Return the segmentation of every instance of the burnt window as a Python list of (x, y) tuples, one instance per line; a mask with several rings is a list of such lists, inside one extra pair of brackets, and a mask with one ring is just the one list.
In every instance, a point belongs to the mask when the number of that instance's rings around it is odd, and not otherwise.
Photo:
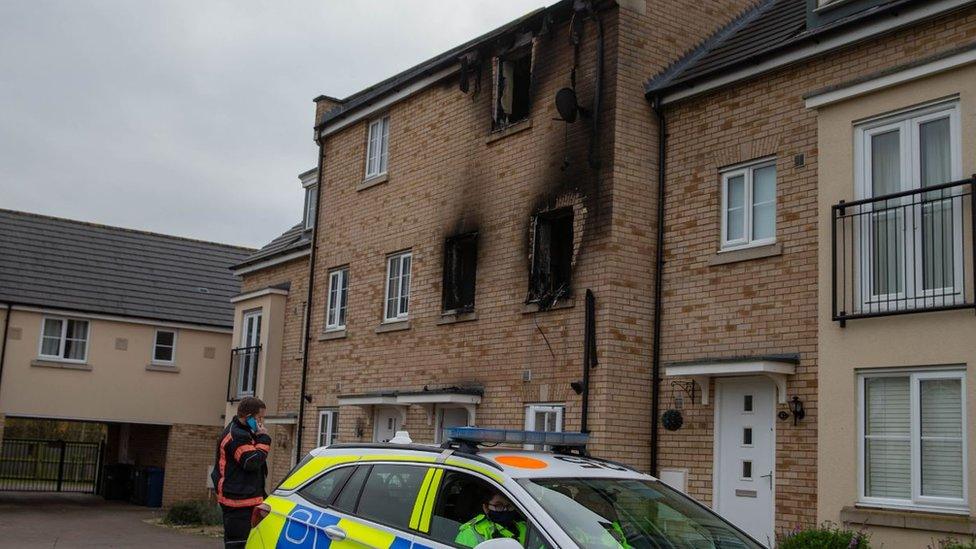
[(477, 233), (467, 233), (448, 238), (445, 243), (443, 278), (443, 311), (448, 312), (470, 312), (474, 310), (477, 257)]
[(568, 207), (538, 214), (534, 220), (534, 231), (532, 265), (530, 283), (530, 301), (551, 304), (561, 297), (569, 294), (573, 245), (573, 209)]
[(529, 116), (532, 60), (531, 49), (525, 49), (519, 52), (496, 58), (494, 77), (494, 93), (495, 103), (493, 111), (493, 128), (498, 129), (525, 119)]

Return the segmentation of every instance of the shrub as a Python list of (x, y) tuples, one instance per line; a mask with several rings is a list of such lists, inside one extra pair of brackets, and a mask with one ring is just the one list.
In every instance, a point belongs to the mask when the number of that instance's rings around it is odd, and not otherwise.
[(218, 525), (222, 523), (222, 513), (218, 505), (205, 501), (187, 501), (174, 504), (167, 512), (163, 520), (164, 523), (174, 525)]
[(830, 523), (825, 523), (818, 528), (792, 532), (786, 535), (777, 546), (780, 549), (870, 549), (869, 537), (866, 533), (839, 528)]
[(935, 546), (930, 545), (929, 549), (976, 549), (976, 537), (966, 542), (962, 542), (952, 538), (946, 538), (948, 539), (939, 540)]

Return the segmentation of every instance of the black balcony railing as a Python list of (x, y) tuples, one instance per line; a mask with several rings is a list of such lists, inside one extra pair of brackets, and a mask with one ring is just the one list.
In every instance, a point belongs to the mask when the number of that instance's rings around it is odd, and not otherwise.
[(976, 308), (973, 298), (974, 251), (976, 230), (973, 223), (976, 182), (975, 178), (832, 205), (832, 319), (843, 324), (852, 319), (930, 311)]
[(232, 402), (237, 401), (245, 397), (255, 395), (261, 345), (246, 347), (240, 347), (232, 349), (228, 380), (227, 401)]

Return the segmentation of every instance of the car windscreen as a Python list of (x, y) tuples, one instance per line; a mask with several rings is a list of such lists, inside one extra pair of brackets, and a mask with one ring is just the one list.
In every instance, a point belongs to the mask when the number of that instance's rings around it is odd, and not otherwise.
[(603, 478), (526, 478), (518, 481), (561, 527), (580, 547), (618, 549), (670, 548), (679, 549), (758, 549), (762, 547), (715, 514), (680, 493), (657, 481), (637, 479)]

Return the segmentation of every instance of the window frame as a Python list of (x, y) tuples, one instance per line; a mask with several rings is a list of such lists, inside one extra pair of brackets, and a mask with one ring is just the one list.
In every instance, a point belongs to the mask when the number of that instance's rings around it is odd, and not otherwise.
[[(537, 431), (535, 424), (535, 415), (540, 412), (555, 412), (558, 426), (556, 431), (542, 431), (545, 432), (564, 432), (565, 426), (565, 421), (566, 403), (554, 402), (552, 403), (529, 403), (525, 404), (525, 420), (524, 424), (527, 431)], [(530, 444), (525, 444), (523, 449), (530, 450), (539, 450), (538, 445)]]
[[(90, 349), (91, 335), (91, 321), (87, 319), (53, 316), (46, 315), (42, 317), (38, 343), (38, 358), (46, 360), (82, 364), (87, 363)], [(70, 359), (63, 356), (65, 351), (67, 339), (67, 327), (69, 321), (84, 322), (86, 326), (85, 335), (85, 352), (83, 359)], [(45, 336), (44, 331), (47, 320), (57, 321), (61, 322), (61, 328), (59, 336), (59, 340), (58, 355), (53, 355), (44, 354), (43, 349)]]
[[(452, 236), (445, 240), (442, 274), (442, 314), (461, 314), (474, 312), (476, 307), (478, 259), (478, 243), (479, 235), (477, 231), (473, 231)], [(454, 307), (448, 307), (449, 303), (452, 299), (451, 291), (456, 289), (459, 295), (459, 301), (463, 301), (462, 290), (466, 283), (460, 278), (464, 273), (464, 250), (473, 255), (470, 285), (471, 296), (470, 305), (459, 303)], [(453, 264), (449, 263), (450, 258), (457, 258)]]
[[(721, 192), (720, 211), (720, 251), (730, 251), (774, 244), (777, 240), (777, 216), (779, 177), (779, 173), (776, 156), (770, 156), (723, 168), (720, 171)], [(754, 175), (757, 170), (772, 167), (776, 170), (774, 182), (773, 213), (772, 237), (757, 239), (753, 237), (753, 210), (755, 206), (753, 199)], [(728, 233), (728, 214), (727, 216), (729, 194), (728, 189), (730, 180), (738, 176), (743, 176), (743, 237), (735, 240), (729, 240)]]
[[(409, 320), (410, 294), (412, 283), (412, 273), (413, 263), (411, 250), (389, 254), (386, 261), (386, 270), (383, 299), (383, 323), (403, 322)], [(391, 297), (391, 273), (395, 261), (398, 262), (397, 293), (396, 297)], [(389, 303), (391, 299), (397, 299), (395, 315), (389, 316)], [(410, 272), (404, 274), (403, 264), (405, 259), (410, 259)], [(407, 289), (404, 294), (403, 287), (405, 277), (407, 281)], [(405, 311), (401, 306), (405, 297), (406, 304)]]
[[(380, 178), (388, 173), (389, 151), (389, 115), (383, 115), (370, 120), (367, 125), (366, 138), (366, 150), (364, 172), (364, 181)], [(375, 171), (371, 171), (370, 166), (370, 160), (372, 155), (374, 142), (376, 143), (380, 150), (376, 151), (376, 167)], [(374, 131), (383, 132), (374, 140)]]
[[(329, 281), (326, 299), (326, 316), (325, 320), (326, 324), (325, 328), (325, 332), (341, 331), (346, 328), (348, 307), (348, 288), (349, 266), (342, 266), (334, 268), (329, 271)], [(336, 298), (337, 303), (333, 303), (333, 293), (337, 277), (341, 281)], [(336, 321), (332, 322), (332, 314), (335, 306), (339, 307), (335, 311)], [(385, 299), (384, 301), (384, 312), (385, 310)], [(341, 305), (344, 301), (346, 305)]]
[[(338, 435), (338, 418), (339, 410), (336, 408), (327, 408), (318, 410), (318, 420), (317, 441), (319, 447), (333, 445)], [(322, 444), (323, 432), (323, 425), (327, 425), (328, 440), (328, 444)], [(327, 416), (329, 420), (324, 420)], [(328, 421), (328, 424), (323, 422)]]
[[(175, 364), (176, 360), (177, 339), (178, 337), (177, 330), (168, 328), (156, 328), (154, 332), (154, 339), (151, 354), (151, 363), (155, 364), (171, 366)], [(171, 346), (169, 346), (171, 350), (171, 359), (167, 361), (167, 360), (156, 359), (156, 350), (159, 345), (158, 337), (160, 332), (168, 332), (173, 334), (173, 341)]]
[[(968, 450), (966, 380), (966, 370), (961, 368), (931, 370), (886, 370), (857, 373), (857, 463), (858, 505), (913, 510), (936, 511), (951, 513), (969, 514), (968, 475)], [(903, 377), (909, 378), (910, 419), (909, 440), (911, 499), (875, 497), (866, 495), (865, 446), (866, 427), (865, 422), (865, 382), (868, 378)], [(960, 383), (960, 400), (962, 459), (962, 499), (921, 495), (921, 399), (919, 389), (920, 381), (932, 379), (958, 379)]]
[(305, 187), (305, 196), (303, 208), (303, 227), (305, 231), (312, 230), (314, 227), (316, 222), (315, 215), (317, 207), (318, 195), (318, 183), (313, 183)]
[[(858, 122), (854, 128), (855, 200), (875, 198), (872, 186), (873, 178), (870, 141), (874, 136), (898, 130), (899, 139), (899, 154), (901, 185), (895, 192), (910, 190), (921, 190), (921, 163), (919, 129), (922, 124), (946, 118), (949, 122), (950, 172), (949, 181), (957, 181), (963, 178), (960, 102), (958, 97), (904, 109)], [(962, 244), (965, 231), (961, 208), (953, 210), (952, 226), (961, 234), (951, 237), (956, 247), (953, 251), (953, 288), (924, 289), (924, 258), (910, 268), (902, 267), (903, 277), (901, 291), (877, 293), (874, 284), (874, 252), (872, 247), (855, 259), (864, 288), (857, 298), (863, 307), (898, 310), (914, 306), (920, 300), (925, 305), (945, 302), (944, 297), (934, 300), (933, 295), (945, 296), (949, 290), (956, 296), (953, 302), (961, 302), (966, 298), (963, 294), (963, 255)], [(923, 219), (920, 206), (914, 204), (912, 216), (916, 224), (903, 244), (906, 255), (910, 251), (921, 254)], [(856, 231), (871, 231), (870, 226), (854, 227)], [(963, 189), (954, 189), (952, 196), (960, 194)], [(886, 304), (892, 300), (897, 301), (895, 305)], [(868, 232), (867, 241), (871, 242), (872, 238)]]
[[(577, 212), (573, 206), (566, 206), (535, 213), (532, 219), (531, 245), (532, 255), (529, 274), (527, 303), (537, 303), (546, 298), (564, 299), (573, 295), (573, 258), (576, 236), (576, 218)], [(569, 223), (569, 238), (560, 240), (565, 246), (568, 241), (568, 255), (565, 259), (565, 273), (557, 273), (552, 261), (553, 253), (553, 228), (563, 223), (568, 217)], [(540, 231), (544, 225), (548, 227), (548, 236), (549, 240), (546, 244), (548, 251), (548, 264), (544, 272), (542, 265), (542, 249), (543, 245)], [(558, 294), (551, 294), (555, 289), (553, 284), (557, 275), (561, 276), (565, 274), (565, 290)], [(546, 281), (550, 286), (543, 285)], [(557, 262), (557, 267), (561, 262)]]

